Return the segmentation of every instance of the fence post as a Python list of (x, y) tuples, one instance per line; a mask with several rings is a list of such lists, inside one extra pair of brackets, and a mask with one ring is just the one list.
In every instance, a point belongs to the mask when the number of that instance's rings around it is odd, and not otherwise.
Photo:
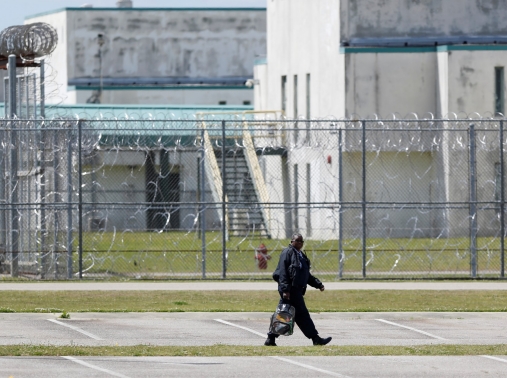
[[(4, 148), (0, 148), (0, 214), (0, 250), (4, 252), (7, 250), (7, 243), (6, 220), (7, 209), (6, 188), (6, 166), (7, 154)], [(0, 131), (0, 144), (3, 145), (5, 144), (6, 130), (5, 130), (7, 123), (2, 122), (2, 128)]]
[(471, 274), (472, 278), (476, 278), (477, 274), (477, 211), (476, 206), (477, 202), (476, 183), (476, 157), (475, 134), (475, 128), (474, 124), (470, 124), (469, 131), (470, 166), (470, 201), (469, 206), (470, 228), (470, 254)]
[(82, 223), (83, 217), (83, 201), (82, 178), (82, 122), (80, 119), (78, 122), (78, 142), (77, 140), (78, 148), (78, 207), (78, 256), (79, 274), (79, 278), (82, 279), (83, 267), (83, 227)]
[(206, 238), (205, 231), (206, 233), (205, 212), (205, 156), (204, 135), (205, 131), (203, 127), (201, 130), (201, 146), (199, 166), (200, 172), (199, 178), (200, 182), (199, 191), (200, 189), (200, 199), (199, 197), (200, 205), (199, 209), (200, 219), (201, 239), (202, 261), (202, 278), (205, 279), (206, 277)]
[(72, 267), (73, 263), (72, 256), (73, 250), (72, 246), (73, 240), (72, 235), (73, 231), (72, 210), (72, 194), (73, 190), (72, 185), (72, 138), (73, 135), (72, 130), (72, 126), (70, 126), (68, 132), (68, 142), (67, 165), (67, 202), (68, 200), (67, 209), (67, 278), (72, 280)]
[(366, 279), (366, 121), (363, 120), (362, 123), (362, 277)]
[(18, 190), (17, 176), (18, 152), (18, 146), (16, 141), (16, 137), (14, 119), (17, 113), (17, 92), (16, 88), (17, 84), (16, 65), (16, 56), (11, 54), (8, 58), (9, 92), (9, 117), (11, 121), (10, 154), (10, 195), (11, 234), (10, 239), (11, 263), (11, 277), (17, 277), (19, 272), (18, 250), (19, 230), (18, 218), (16, 214), (16, 207), (18, 200), (17, 196)]
[(46, 234), (47, 230), (46, 219), (46, 208), (45, 204), (46, 198), (46, 177), (47, 173), (45, 169), (46, 167), (46, 140), (47, 136), (43, 128), (45, 128), (45, 61), (41, 59), (40, 72), (40, 113), (42, 120), (40, 124), (40, 163), (41, 167), (40, 184), (40, 231), (41, 229), (40, 238), (41, 264), (41, 278), (45, 279), (47, 268), (47, 260)]
[(226, 123), (224, 119), (222, 122), (222, 186), (223, 184), (222, 191), (222, 278), (225, 279), (226, 278), (227, 258), (227, 253), (226, 244), (227, 240), (226, 227), (227, 224), (226, 219), (227, 214), (226, 213)]
[(500, 227), (501, 225), (500, 241), (501, 270), (500, 273), (501, 278), (504, 278), (505, 274), (505, 257), (504, 252), (505, 222), (505, 213), (504, 215), (505, 207), (505, 199), (504, 182), (505, 184), (504, 175), (505, 172), (504, 167), (504, 158), (503, 143), (504, 135), (503, 130), (504, 123), (502, 119), (500, 122), (499, 136), (500, 142), (499, 148), (500, 150), (500, 174), (501, 180), (500, 185), (501, 189), (500, 202)]
[[(58, 200), (63, 200), (63, 191), (61, 187), (60, 177), (58, 173), (58, 168), (61, 164), (60, 159), (61, 159), (59, 142), (58, 138), (59, 128), (55, 127), (53, 129), (52, 141), (53, 155), (53, 194), (52, 196), (53, 204), (57, 204)], [(55, 280), (59, 274), (59, 258), (60, 250), (59, 235), (63, 226), (61, 223), (61, 217), (63, 209), (58, 206), (54, 208), (53, 217), (52, 244), (53, 244), (51, 256), (51, 261), (53, 265)]]
[(339, 273), (338, 277), (341, 279), (343, 276), (343, 271), (344, 255), (342, 239), (343, 235), (343, 225), (342, 227), (343, 219), (343, 166), (342, 145), (343, 137), (342, 133), (343, 129), (340, 127), (338, 131), (339, 140), (338, 143), (338, 195), (339, 206), (338, 221), (339, 222), (338, 229), (339, 237), (338, 235), (339, 269)]
[(42, 118), (45, 118), (45, 61), (43, 58), (40, 62), (40, 114)]
[(294, 226), (294, 230), (297, 230), (297, 232), (300, 232), (299, 227), (299, 214), (298, 209), (300, 205), (299, 204), (299, 179), (298, 164), (294, 164), (293, 166), (293, 170), (294, 200), (291, 211), (293, 212)]

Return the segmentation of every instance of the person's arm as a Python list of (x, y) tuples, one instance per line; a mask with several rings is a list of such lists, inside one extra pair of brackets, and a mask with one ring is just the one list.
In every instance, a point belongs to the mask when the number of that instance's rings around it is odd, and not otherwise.
[(317, 278), (310, 274), (309, 277), (308, 281), (308, 285), (309, 285), (320, 290), (320, 291), (324, 291), (325, 288), (324, 287), (323, 283)]

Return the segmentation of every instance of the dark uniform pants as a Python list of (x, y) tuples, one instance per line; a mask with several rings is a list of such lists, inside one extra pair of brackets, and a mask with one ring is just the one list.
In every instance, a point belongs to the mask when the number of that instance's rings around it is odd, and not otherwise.
[[(302, 292), (302, 290), (298, 288), (292, 288), (290, 292), (290, 300), (288, 301), (283, 299), (283, 293), (279, 292), (281, 298), (279, 304), (288, 303), (295, 308), (295, 322), (300, 329), (307, 338), (311, 338), (317, 336), (318, 334), (313, 321), (310, 316), (309, 312), (306, 306)], [(268, 337), (278, 337), (279, 335), (268, 333)]]

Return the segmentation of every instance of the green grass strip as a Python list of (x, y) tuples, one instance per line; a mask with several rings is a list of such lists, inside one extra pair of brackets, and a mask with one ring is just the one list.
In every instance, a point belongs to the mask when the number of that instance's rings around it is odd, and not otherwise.
[[(72, 316), (72, 312), (272, 312), (276, 306), (279, 297), (277, 291), (0, 291), (0, 312), (28, 313), (41, 312), (68, 312)], [(507, 311), (507, 291), (502, 290), (494, 291), (468, 290), (448, 291), (418, 290), (339, 290), (320, 292), (311, 288), (305, 297), (310, 312), (503, 312)]]
[(218, 345), (208, 346), (152, 346), (148, 345), (126, 346), (103, 346), (91, 347), (81, 346), (27, 345), (10, 345), (0, 346), (0, 356), (63, 356), (67, 355), (76, 356), (195, 356), (206, 357), (229, 356), (313, 356), (452, 356), (475, 355), (507, 355), (507, 344), (497, 345), (431, 345), (409, 346), (332, 346), (318, 347), (314, 346), (300, 347), (285, 347), (281, 346), (275, 347), (253, 346)]

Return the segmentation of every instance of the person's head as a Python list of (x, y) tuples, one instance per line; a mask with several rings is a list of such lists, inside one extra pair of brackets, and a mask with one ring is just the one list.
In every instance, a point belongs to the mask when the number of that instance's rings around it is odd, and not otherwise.
[(298, 250), (301, 250), (303, 246), (304, 242), (303, 236), (299, 233), (294, 233), (292, 236), (291, 241), (291, 245)]

